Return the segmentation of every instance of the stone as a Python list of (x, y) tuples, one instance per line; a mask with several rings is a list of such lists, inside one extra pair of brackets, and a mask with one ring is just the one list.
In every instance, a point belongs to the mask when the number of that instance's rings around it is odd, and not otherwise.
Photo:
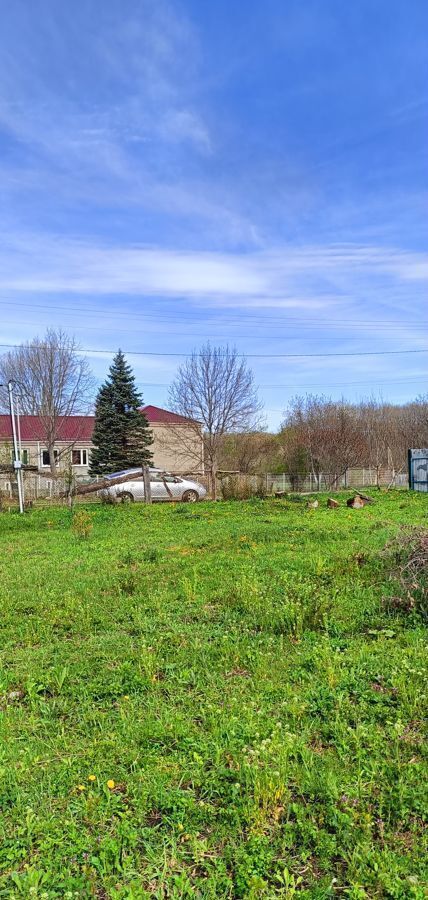
[(331, 509), (335, 509), (339, 507), (339, 505), (340, 505), (338, 500), (332, 498), (328, 498), (327, 503), (327, 507)]
[(312, 501), (308, 501), (307, 508), (310, 509), (314, 509), (318, 508), (319, 505), (319, 501), (316, 499)]

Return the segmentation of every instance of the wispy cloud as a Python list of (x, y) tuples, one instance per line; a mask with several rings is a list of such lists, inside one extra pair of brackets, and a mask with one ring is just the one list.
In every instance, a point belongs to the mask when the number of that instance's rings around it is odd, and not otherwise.
[[(404, 6), (383, 30), (389, 13), (387, 0), (380, 0), (370, 21), (357, 3), (350, 17), (342, 4), (332, 4), (327, 13), (324, 0), (307, 3), (249, 3), (243, 17), (240, 5), (221, 0), (211, 3), (182, 3), (178, 0), (85, 0), (76, 4), (46, 0), (14, 0), (5, 10), (0, 31), (0, 303), (3, 340), (20, 341), (51, 321), (77, 331), (84, 345), (105, 348), (120, 339), (126, 347), (147, 346), (174, 351), (177, 331), (186, 350), (210, 333), (237, 342), (243, 351), (351, 350), (364, 347), (363, 323), (394, 321), (391, 331), (367, 324), (367, 342), (379, 348), (423, 345), (428, 269), (425, 255), (427, 186), (423, 128), (426, 111), (426, 9), (418, 3), (410, 20)], [(339, 361), (259, 362), (263, 381), (323, 380), (352, 380), (367, 371), (367, 360)], [(385, 378), (407, 362), (369, 360), (373, 376)], [(148, 309), (171, 317), (169, 329), (141, 319)], [(141, 315), (139, 332), (130, 318), (133, 312)], [(106, 359), (94, 357), (101, 378)], [(89, 305), (100, 313), (90, 320), (85, 310)], [(6, 305), (15, 301), (19, 315)], [(336, 318), (347, 325), (329, 326)], [(274, 319), (283, 323), (278, 334)]]
[[(239, 220), (207, 184), (196, 185), (190, 169), (192, 158), (214, 153), (213, 138), (196, 91), (199, 45), (192, 24), (167, 0), (142, 0), (131, 16), (123, 16), (122, 5), (113, 0), (101, 15), (95, 35), (86, 26), (93, 23), (87, 8), (88, 23), (80, 13), (78, 28), (66, 5), (52, 6), (50, 17), (38, 17), (36, 6), (25, 9), (18, 2), (11, 18), (16, 34), (34, 24), (32, 43), (35, 53), (26, 54), (25, 41), (11, 52), (6, 30), (0, 38), (0, 135), (14, 143), (20, 158), (20, 173), (29, 188), (54, 194), (69, 204), (72, 197), (102, 204), (107, 202), (125, 209), (128, 205), (164, 210), (165, 196), (175, 191), (178, 197), (177, 212), (219, 222), (227, 229), (227, 221)], [(16, 173), (16, 153), (4, 160), (0, 180), (4, 190), (21, 190)], [(182, 156), (182, 174), (177, 178), (177, 160)]]
[(48, 239), (30, 235), (25, 238), (4, 234), (2, 240), (0, 287), (3, 291), (42, 293), (148, 296), (191, 298), (202, 303), (216, 299), (219, 305), (292, 308), (309, 309), (330, 309), (340, 304), (364, 307), (364, 291), (368, 292), (369, 302), (377, 292), (377, 304), (407, 302), (409, 286), (420, 283), (424, 290), (428, 281), (428, 256), (399, 249), (345, 244), (341, 245), (296, 247), (289, 245), (269, 251), (250, 253), (200, 252), (183, 252), (173, 249), (92, 244), (55, 237)]

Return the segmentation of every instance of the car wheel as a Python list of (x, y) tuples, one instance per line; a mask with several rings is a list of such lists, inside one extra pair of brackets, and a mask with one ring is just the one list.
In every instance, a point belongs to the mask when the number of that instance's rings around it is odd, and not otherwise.
[(188, 490), (183, 493), (182, 498), (183, 502), (196, 502), (199, 500), (199, 496), (196, 490)]
[(119, 501), (123, 504), (128, 504), (134, 502), (134, 497), (132, 493), (127, 491), (124, 491), (117, 495)]

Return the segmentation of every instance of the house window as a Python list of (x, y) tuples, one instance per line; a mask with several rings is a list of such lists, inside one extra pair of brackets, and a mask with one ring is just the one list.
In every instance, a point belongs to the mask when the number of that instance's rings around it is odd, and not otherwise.
[(29, 453), (28, 449), (25, 449), (21, 450), (21, 461), (23, 465), (28, 465), (29, 459)]
[[(42, 450), (41, 455), (41, 463), (42, 467), (48, 467), (50, 466), (49, 455), (49, 451), (47, 450)], [(54, 454), (55, 464), (58, 465), (58, 450), (54, 450)]]
[(72, 449), (72, 464), (75, 466), (88, 466), (88, 453), (87, 449)]

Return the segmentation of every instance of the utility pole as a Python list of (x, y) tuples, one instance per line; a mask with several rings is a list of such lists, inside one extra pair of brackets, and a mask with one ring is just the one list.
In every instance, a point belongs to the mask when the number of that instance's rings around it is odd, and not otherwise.
[(22, 463), (20, 457), (20, 450), (19, 446), (20, 442), (20, 426), (18, 420), (19, 445), (18, 443), (17, 430), (15, 419), (13, 392), (13, 381), (9, 380), (7, 384), (9, 399), (10, 414), (13, 440), (13, 453), (14, 457), (13, 462), (13, 467), (16, 473), (18, 492), (19, 506), (19, 510), (22, 515), (24, 512), (24, 492), (22, 474)]

